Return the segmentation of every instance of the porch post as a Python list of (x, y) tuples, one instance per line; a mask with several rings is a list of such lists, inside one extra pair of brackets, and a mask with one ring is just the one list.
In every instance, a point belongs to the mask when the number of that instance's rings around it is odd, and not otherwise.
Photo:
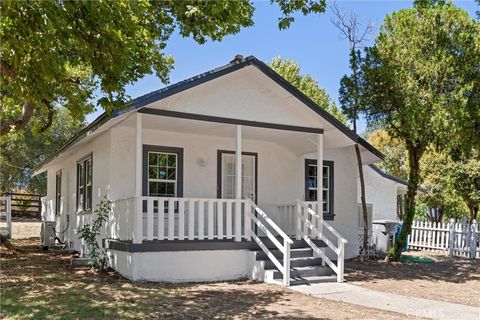
[(135, 209), (133, 212), (134, 215), (133, 220), (133, 234), (132, 243), (142, 243), (142, 211), (143, 211), (141, 198), (142, 194), (142, 114), (138, 112), (136, 114), (136, 127), (135, 125), (136, 132), (135, 136), (136, 140), (135, 163), (135, 194), (134, 203)]
[(318, 134), (317, 137), (317, 213), (321, 218), (323, 221), (323, 161), (324, 157), (323, 152), (323, 134)]
[(235, 241), (241, 241), (241, 219), (242, 205), (241, 201), (242, 197), (242, 140), (242, 125), (236, 125), (236, 162), (235, 160), (236, 166), (236, 173), (235, 177), (236, 185), (236, 192), (235, 199), (236, 197), (235, 214)]

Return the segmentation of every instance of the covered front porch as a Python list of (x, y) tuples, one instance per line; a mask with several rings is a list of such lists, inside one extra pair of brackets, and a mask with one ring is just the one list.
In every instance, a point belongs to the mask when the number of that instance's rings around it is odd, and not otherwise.
[[(338, 139), (338, 132), (333, 132), (325, 139), (323, 129), (202, 116), (157, 110), (143, 109), (125, 121), (124, 126), (117, 129), (118, 144), (122, 144), (123, 137), (135, 137), (134, 143), (126, 145), (135, 150), (134, 164), (134, 188), (130, 188), (130, 197), (120, 194), (114, 198), (112, 212), (107, 229), (108, 248), (113, 250), (143, 252), (161, 251), (208, 250), (222, 250), (226, 248), (244, 250), (255, 248), (263, 251), (276, 268), (284, 274), (284, 285), (289, 283), (290, 251), (294, 240), (305, 240), (308, 246), (337, 272), (340, 282), (343, 276), (343, 262), (345, 239), (332, 227), (324, 221), (325, 213), (333, 219), (333, 190), (327, 181), (333, 177), (333, 166), (327, 168), (328, 177), (324, 177), (325, 170), (306, 170), (306, 158), (323, 163), (325, 148), (340, 149), (351, 141)], [(323, 247), (316, 245), (312, 240), (321, 240), (333, 249), (333, 253), (327, 256)], [(323, 192), (317, 192), (316, 181), (325, 181)], [(119, 181), (129, 177), (127, 168), (123, 167), (114, 170), (126, 173)], [(281, 253), (281, 257), (274, 256), (271, 244)], [(306, 201), (312, 194), (316, 195), (314, 201)], [(123, 164), (111, 162), (113, 166)], [(326, 238), (328, 232), (332, 240)]]

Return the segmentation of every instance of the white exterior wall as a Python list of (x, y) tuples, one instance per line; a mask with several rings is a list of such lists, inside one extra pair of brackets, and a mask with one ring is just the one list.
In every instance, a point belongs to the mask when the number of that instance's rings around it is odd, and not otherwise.
[[(48, 168), (47, 173), (47, 194), (44, 198), (48, 206), (52, 210), (47, 210), (44, 218), (47, 220), (53, 220), (57, 221), (57, 232), (64, 231), (67, 227), (67, 215), (71, 216), (67, 231), (63, 234), (58, 235), (60, 239), (72, 241), (75, 249), (81, 250), (82, 246), (75, 230), (92, 220), (92, 214), (83, 213), (78, 215), (76, 212), (76, 187), (77, 161), (81, 160), (91, 154), (93, 159), (92, 202), (93, 210), (103, 197), (110, 194), (111, 190), (110, 181), (110, 130), (101, 134), (93, 140), (81, 148), (78, 148), (58, 162)], [(54, 213), (56, 174), (59, 170), (62, 170), (62, 197), (61, 212), (56, 218)]]
[(190, 282), (213, 281), (229, 280), (245, 278), (251, 278), (255, 261), (255, 257), (254, 253), (245, 249), (243, 250), (221, 250), (187, 251), (147, 252), (128, 252), (112, 250), (109, 251), (109, 256), (112, 267), (124, 276), (131, 280), (138, 281), (181, 282)]
[[(372, 214), (372, 220), (397, 220), (397, 194), (398, 184), (395, 182), (382, 176), (369, 166), (363, 166), (365, 183), (366, 202), (372, 204), (373, 213)], [(360, 186), (358, 186), (358, 203), (360, 203)]]

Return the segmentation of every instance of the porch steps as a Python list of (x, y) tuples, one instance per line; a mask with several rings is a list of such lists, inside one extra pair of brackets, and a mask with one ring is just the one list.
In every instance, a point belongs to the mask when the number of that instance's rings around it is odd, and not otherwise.
[[(336, 282), (336, 277), (330, 267), (326, 266), (322, 266), (322, 258), (314, 256), (313, 251), (303, 240), (294, 240), (294, 242), (291, 246), (290, 275), (290, 285), (295, 285), (316, 283), (323, 282)], [(282, 284), (283, 274), (278, 270), (274, 264), (266, 255), (262, 250), (254, 250), (256, 254), (256, 259), (262, 267), (264, 272), (263, 280), (269, 283)], [(272, 243), (270, 247), (267, 243), (267, 246), (273, 255), (279, 259), (280, 263), (283, 263), (283, 256), (281, 251), (274, 248)], [(324, 247), (325, 245), (321, 240), (312, 240), (318, 247)]]

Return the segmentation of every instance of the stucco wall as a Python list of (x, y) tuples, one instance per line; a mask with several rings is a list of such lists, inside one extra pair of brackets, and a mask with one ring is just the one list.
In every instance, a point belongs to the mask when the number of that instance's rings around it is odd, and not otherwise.
[(142, 280), (149, 281), (172, 282), (190, 282), (211, 281), (230, 280), (251, 277), (255, 260), (254, 253), (248, 250), (222, 250), (157, 252), (139, 253), (126, 252), (111, 250), (109, 254), (111, 266), (124, 276), (135, 281)]
[[(383, 177), (368, 166), (363, 166), (364, 172), (366, 198), (366, 202), (372, 204), (373, 213), (372, 214), (372, 220), (397, 220), (396, 208), (397, 204), (397, 183), (389, 179)], [(357, 199), (360, 204), (360, 192)], [(360, 187), (358, 187), (359, 193), (360, 191)]]
[[(45, 218), (48, 220), (55, 220), (57, 223), (57, 231), (63, 231), (68, 227), (65, 233), (59, 234), (59, 238), (65, 240), (73, 242), (75, 249), (81, 250), (81, 244), (75, 230), (92, 219), (92, 214), (77, 214), (76, 207), (76, 166), (78, 161), (91, 154), (93, 159), (92, 202), (93, 209), (105, 195), (109, 195), (111, 191), (110, 180), (110, 130), (101, 134), (89, 143), (82, 147), (72, 151), (68, 156), (62, 157), (62, 160), (49, 167), (47, 171), (47, 193), (45, 200), (54, 203), (55, 199), (55, 185), (56, 173), (62, 169), (62, 202), (60, 215), (55, 216), (53, 210), (47, 212)], [(67, 215), (69, 216), (70, 221), (67, 225)]]

